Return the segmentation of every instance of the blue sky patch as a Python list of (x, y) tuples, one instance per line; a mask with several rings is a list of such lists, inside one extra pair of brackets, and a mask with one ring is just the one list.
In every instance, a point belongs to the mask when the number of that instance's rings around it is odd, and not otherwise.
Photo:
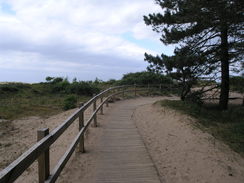
[(154, 51), (158, 54), (161, 55), (159, 54), (163, 53), (167, 55), (173, 55), (173, 51), (175, 46), (173, 45), (165, 45), (161, 42), (159, 40), (157, 41), (152, 40), (148, 39), (138, 39), (134, 38), (133, 34), (131, 32), (127, 32), (127, 33), (122, 34), (122, 38), (141, 47), (147, 49)]
[(6, 14), (16, 15), (15, 14), (15, 12), (9, 4), (5, 2), (1, 2), (3, 3), (0, 3), (0, 11)]

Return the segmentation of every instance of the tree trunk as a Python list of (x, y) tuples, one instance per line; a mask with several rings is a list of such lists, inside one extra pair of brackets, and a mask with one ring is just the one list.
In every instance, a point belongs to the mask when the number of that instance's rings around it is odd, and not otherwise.
[(221, 28), (221, 50), (220, 54), (221, 62), (221, 89), (219, 105), (220, 109), (224, 110), (228, 109), (229, 88), (229, 63), (228, 44), (228, 31), (227, 26), (225, 23)]

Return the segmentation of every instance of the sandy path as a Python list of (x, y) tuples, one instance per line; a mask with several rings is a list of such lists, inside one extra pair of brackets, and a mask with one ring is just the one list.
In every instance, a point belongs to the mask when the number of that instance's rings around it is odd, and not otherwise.
[[(215, 183), (219, 182), (228, 183), (244, 183), (244, 160), (237, 154), (232, 151), (225, 145), (217, 141), (210, 135), (198, 129), (193, 127), (194, 120), (186, 116), (165, 108), (158, 107), (157, 105), (151, 105), (156, 101), (164, 98), (161, 97), (153, 98), (140, 98), (117, 102), (110, 104), (109, 108), (104, 107), (104, 115), (98, 115), (98, 122), (100, 126), (104, 124), (109, 120), (110, 112), (120, 106), (122, 102), (126, 104), (132, 102), (137, 106), (134, 112), (133, 118), (142, 136), (150, 154), (157, 168), (162, 181), (168, 183), (202, 182)], [(36, 117), (13, 121), (9, 123), (1, 122), (0, 141), (0, 163), (1, 168), (16, 158), (36, 142), (36, 129), (43, 127), (49, 127), (50, 131), (56, 127), (76, 110), (72, 110), (44, 119)], [(90, 182), (96, 171), (96, 165), (99, 155), (95, 150), (97, 148), (104, 133), (101, 127), (97, 128), (90, 128), (86, 136), (85, 145), (87, 153), (82, 154), (75, 152), (61, 174), (57, 182), (66, 183)], [(51, 168), (53, 168), (57, 161), (63, 154), (78, 131), (78, 121), (76, 121), (59, 139), (56, 143), (51, 146)], [(37, 182), (37, 164), (35, 163), (15, 182)], [(91, 112), (90, 108), (85, 115), (86, 119)]]
[[(106, 127), (113, 116), (113, 112), (119, 112), (118, 110), (121, 106), (125, 106), (124, 107), (133, 105), (134, 107), (137, 106), (144, 105), (149, 103), (153, 103), (158, 100), (162, 99), (162, 97), (156, 97), (152, 98), (151, 97), (147, 98), (142, 98), (132, 99), (124, 101), (118, 101), (109, 105), (109, 108), (105, 108), (106, 110), (104, 115), (99, 115), (98, 122), (98, 128), (91, 128), (86, 143), (86, 149), (87, 153), (79, 155), (76, 154), (72, 160), (71, 160), (58, 180), (58, 182), (65, 183), (93, 183), (98, 181), (99, 175), (101, 172), (102, 166), (106, 170), (109, 166), (104, 165), (103, 159), (101, 157), (101, 145), (105, 143), (103, 139), (107, 137), (107, 131)], [(111, 144), (107, 141), (107, 145)], [(89, 142), (92, 141), (92, 143)], [(122, 160), (125, 161), (127, 160)]]
[(194, 120), (187, 116), (166, 108), (163, 108), (157, 104), (152, 105), (151, 104), (137, 108), (133, 117), (139, 129), (150, 154), (157, 168), (161, 178), (161, 181), (167, 183), (221, 183), (244, 183), (244, 159), (234, 152), (224, 144), (216, 140), (210, 135), (194, 127)]

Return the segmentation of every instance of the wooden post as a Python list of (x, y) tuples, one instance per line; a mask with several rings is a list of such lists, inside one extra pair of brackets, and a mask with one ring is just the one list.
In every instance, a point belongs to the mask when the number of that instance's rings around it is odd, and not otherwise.
[(162, 87), (161, 84), (159, 86), (161, 92)]
[(109, 107), (109, 103), (107, 98), (106, 103), (106, 107)]
[[(39, 183), (44, 183), (48, 178), (50, 174), (50, 164), (49, 151), (49, 147), (46, 151), (41, 154), (38, 158), (38, 171), (39, 179)], [(37, 131), (37, 141), (39, 141), (43, 138), (49, 134), (49, 129), (47, 128), (43, 128), (45, 129), (41, 129)]]
[[(97, 127), (97, 114), (95, 114), (94, 117), (94, 127)], [(95, 113), (96, 109), (96, 100), (95, 98), (93, 105), (93, 110)]]
[[(115, 101), (115, 95), (112, 95), (111, 99), (114, 104)], [(113, 93), (112, 94), (116, 93), (116, 88)]]
[(136, 98), (136, 84), (134, 84), (134, 94)]
[[(100, 114), (103, 115), (103, 104), (100, 109)], [(103, 103), (103, 96), (101, 96), (101, 100), (100, 98), (101, 103)]]
[[(79, 115), (79, 132), (84, 126), (84, 111), (81, 111)], [(80, 139), (79, 146), (79, 150), (82, 154), (83, 153), (85, 152), (84, 141), (84, 134), (83, 134)]]

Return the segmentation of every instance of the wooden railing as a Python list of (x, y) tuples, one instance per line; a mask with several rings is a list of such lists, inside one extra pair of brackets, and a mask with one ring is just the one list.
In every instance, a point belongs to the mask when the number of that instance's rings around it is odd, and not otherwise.
[[(56, 181), (62, 170), (71, 156), (78, 144), (79, 144), (79, 151), (83, 152), (85, 151), (84, 144), (84, 134), (90, 125), (93, 120), (94, 122), (94, 126), (97, 127), (97, 112), (100, 110), (103, 114), (103, 106), (106, 102), (107, 107), (110, 99), (117, 95), (125, 96), (125, 92), (134, 92), (135, 97), (138, 91), (145, 90), (149, 90), (149, 86), (144, 88), (140, 88), (136, 85), (128, 86), (119, 86), (107, 89), (92, 98), (82, 106), (76, 111), (67, 119), (59, 126), (49, 133), (49, 129), (38, 130), (37, 135), (39, 141), (3, 170), (0, 173), (0, 183), (10, 183), (15, 181), (34, 161), (38, 159), (38, 167), (39, 183), (52, 183)], [(74, 139), (69, 147), (61, 158), (58, 162), (54, 169), (50, 172), (49, 148), (64, 132), (78, 117), (79, 119), (79, 132)], [(84, 124), (84, 113), (87, 108), (92, 105), (93, 103), (93, 112), (89, 119)], [(100, 103), (97, 107), (97, 102), (100, 98)]]

